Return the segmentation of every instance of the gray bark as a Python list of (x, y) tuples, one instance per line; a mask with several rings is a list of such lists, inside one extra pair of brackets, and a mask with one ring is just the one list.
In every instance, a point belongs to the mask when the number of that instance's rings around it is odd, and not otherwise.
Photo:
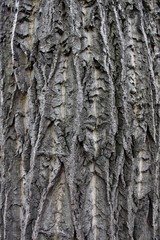
[(78, 0), (0, 0), (0, 76), (1, 80), (0, 91), (0, 127), (1, 131), (0, 178), (0, 240), (109, 240), (160, 240), (160, 202), (159, 198), (160, 190), (159, 164), (160, 160), (160, 72), (160, 0)]

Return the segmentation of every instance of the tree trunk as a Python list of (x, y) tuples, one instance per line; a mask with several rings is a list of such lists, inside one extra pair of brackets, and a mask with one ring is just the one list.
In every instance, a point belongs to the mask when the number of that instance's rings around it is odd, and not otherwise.
[(159, 184), (160, 180), (159, 166), (160, 158), (160, 71), (160, 5), (159, 0), (90, 0), (0, 0), (0, 18), (0, 75), (1, 79), (0, 92), (0, 102), (1, 156), (0, 169), (1, 173), (0, 224), (0, 240), (143, 240), (160, 240), (160, 188)]

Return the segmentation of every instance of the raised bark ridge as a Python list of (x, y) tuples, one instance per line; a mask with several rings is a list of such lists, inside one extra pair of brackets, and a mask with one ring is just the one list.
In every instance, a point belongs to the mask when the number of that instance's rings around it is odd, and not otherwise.
[(140, 1), (132, 0), (121, 1), (117, 0), (95, 0), (91, 1), (65, 0), (12, 0), (0, 0), (0, 7), (0, 74), (1, 78), (0, 93), (0, 124), (1, 134), (0, 177), (1, 181), (0, 210), (0, 240), (45, 240), (50, 239), (59, 240), (63, 239), (68, 240), (145, 240), (160, 240), (159, 199), (160, 121), (159, 105), (160, 79), (159, 69), (160, 65), (160, 5), (158, 0), (151, 1), (145, 0)]

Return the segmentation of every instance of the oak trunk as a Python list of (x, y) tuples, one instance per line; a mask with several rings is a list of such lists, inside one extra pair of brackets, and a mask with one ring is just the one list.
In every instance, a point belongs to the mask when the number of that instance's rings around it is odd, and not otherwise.
[(0, 240), (160, 240), (160, 175), (159, 170), (160, 156), (160, 0), (40, 0), (0, 0), (0, 144), (1, 148), (0, 163)]

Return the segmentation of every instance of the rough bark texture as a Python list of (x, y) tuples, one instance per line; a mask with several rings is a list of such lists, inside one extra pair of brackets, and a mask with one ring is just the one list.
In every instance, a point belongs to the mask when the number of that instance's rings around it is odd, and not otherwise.
[(0, 165), (1, 192), (0, 199), (0, 240), (107, 240), (160, 240), (160, 235), (160, 188), (159, 184), (160, 180), (159, 166), (160, 160), (160, 57), (160, 4), (159, 0), (61, 0), (0, 0), (0, 76), (1, 80), (0, 93), (1, 160)]

